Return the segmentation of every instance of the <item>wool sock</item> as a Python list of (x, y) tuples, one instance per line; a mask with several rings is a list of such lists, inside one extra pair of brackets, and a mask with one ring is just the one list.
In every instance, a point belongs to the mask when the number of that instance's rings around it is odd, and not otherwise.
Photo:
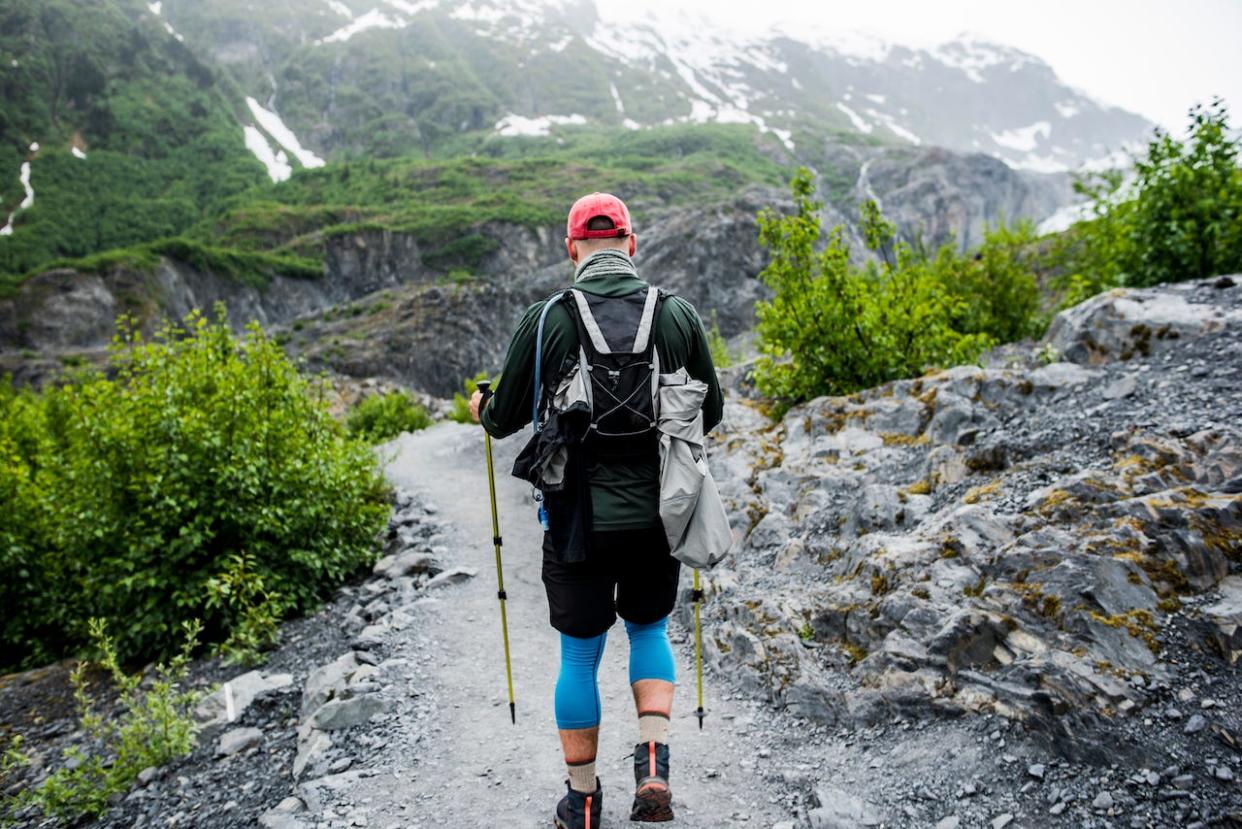
[(587, 794), (593, 794), (596, 790), (597, 779), (596, 774), (596, 762), (594, 759), (586, 762), (574, 764), (567, 764), (568, 775), (570, 786), (573, 790)]
[(643, 712), (639, 717), (639, 743), (655, 742), (667, 745), (670, 725), (669, 716), (663, 713), (655, 712)]

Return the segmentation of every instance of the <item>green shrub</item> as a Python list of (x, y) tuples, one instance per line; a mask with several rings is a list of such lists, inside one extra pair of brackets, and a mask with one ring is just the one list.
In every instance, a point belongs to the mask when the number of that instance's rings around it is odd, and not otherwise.
[(346, 422), (349, 433), (374, 444), (385, 442), (405, 432), (414, 432), (431, 426), (433, 421), (426, 409), (415, 402), (409, 394), (399, 391), (392, 391), (383, 395), (373, 395), (365, 398), (348, 413)]
[(814, 202), (812, 174), (803, 168), (791, 182), (797, 209), (795, 215), (783, 216), (767, 209), (759, 214), (760, 242), (771, 251), (771, 262), (760, 276), (773, 291), (772, 299), (757, 304), (760, 357), (754, 376), (761, 391), (783, 406), (824, 394), (843, 394), (902, 377), (916, 376), (928, 367), (970, 361), (995, 342), (1032, 333), (1038, 297), (1034, 278), (1015, 254), (1033, 235), (1029, 227), (990, 230), (979, 254), (963, 258), (947, 246), (930, 257), (896, 240), (894, 225), (883, 218), (873, 201), (862, 204), (862, 225), (867, 247), (879, 257), (862, 268), (853, 266), (840, 226), (831, 231), (826, 247), (819, 251), (821, 204)]
[[(187, 623), (181, 628), (184, 636), (180, 651), (169, 663), (159, 665), (148, 688), (142, 688), (142, 676), (125, 674), (103, 620), (95, 619), (89, 623), (90, 634), (101, 654), (99, 666), (107, 674), (117, 695), (115, 715), (98, 713), (102, 700), (94, 700), (88, 692), (85, 662), (79, 663), (71, 677), (79, 718), (79, 729), (88, 737), (87, 749), (75, 746), (65, 751), (66, 764), (57, 769), (40, 784), (6, 800), (0, 817), (11, 818), (19, 811), (32, 806), (46, 816), (68, 822), (83, 816), (99, 816), (109, 809), (109, 799), (127, 792), (143, 769), (162, 766), (192, 752), (198, 729), (192, 712), (200, 694), (180, 689), (199, 631), (197, 623)], [(26, 765), (18, 744), (4, 759), (7, 767)]]
[(1195, 106), (1189, 113), (1189, 139), (1182, 141), (1157, 128), (1144, 157), (1135, 159), (1133, 183), (1116, 171), (1089, 177), (1076, 183), (1076, 189), (1089, 200), (1090, 219), (1076, 225), (1066, 237), (1062, 252), (1068, 264), (1059, 286), (1064, 293), (1063, 305), (1070, 305), (1093, 294), (1118, 285), (1140, 287), (1199, 278), (1242, 270), (1242, 171), (1239, 167), (1240, 139), (1230, 130), (1227, 107), (1218, 99), (1207, 107)]
[[(167, 327), (148, 343), (124, 324), (110, 357), (109, 378), (93, 376), (39, 393), (0, 384), (0, 495), (6, 506), (0, 517), (0, 627), (6, 668), (39, 663), (73, 653), (88, 642), (87, 619), (107, 619), (122, 660), (150, 659), (175, 646), (182, 621), (202, 618), (207, 642), (225, 642), (247, 623), (248, 607), (265, 608), (263, 596), (278, 596), (281, 613), (315, 608), (335, 586), (373, 562), (376, 537), (388, 513), (386, 488), (374, 453), (365, 442), (351, 438), (329, 413), (322, 387), (302, 378), (277, 345), (253, 323), (242, 337), (232, 336), (219, 307), (214, 325), (196, 313), (187, 317), (184, 328)], [(241, 602), (222, 600), (217, 586), (236, 572), (238, 556), (262, 585)]]
[(710, 325), (707, 332), (708, 344), (713, 363), (716, 368), (729, 368), (734, 362), (734, 358), (727, 341), (722, 334), (714, 312), (713, 312)]
[(460, 393), (455, 393), (452, 402), (452, 407), (448, 415), (448, 419), (460, 423), (473, 423), (469, 405), (470, 399), (477, 390), (479, 382), (489, 380), (488, 374), (484, 371), (463, 380), (464, 395)]
[(960, 333), (984, 335), (997, 342), (1010, 342), (1041, 335), (1048, 320), (1040, 314), (1041, 290), (1031, 266), (1037, 235), (1032, 222), (1021, 221), (1012, 225), (1000, 224), (986, 228), (982, 245), (970, 254), (962, 257), (951, 244), (941, 247), (933, 264), (935, 277), (954, 300), (955, 311), (951, 326)]

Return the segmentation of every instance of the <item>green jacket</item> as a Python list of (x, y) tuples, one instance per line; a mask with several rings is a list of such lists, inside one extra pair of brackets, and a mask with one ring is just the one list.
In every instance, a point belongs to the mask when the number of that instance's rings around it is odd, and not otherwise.
[[(659, 525), (659, 461), (655, 455), (622, 463), (601, 464), (590, 470), (594, 530), (606, 531), (647, 528)], [(694, 378), (709, 384), (709, 391), (703, 407), (705, 431), (712, 429), (722, 420), (723, 400), (702, 321), (692, 305), (681, 297), (669, 296), (662, 302), (655, 324), (655, 342), (662, 372), (671, 372), (683, 367)], [(536, 329), (546, 299), (529, 307), (511, 340), (496, 392), (481, 414), (481, 423), (492, 437), (503, 438), (531, 425)], [(578, 354), (579, 344), (576, 327), (563, 301), (551, 308), (545, 322), (541, 374), (549, 387), (559, 379), (555, 375), (567, 358)], [(622, 296), (644, 288), (648, 284), (635, 277), (614, 275), (584, 276), (573, 287), (602, 297)]]

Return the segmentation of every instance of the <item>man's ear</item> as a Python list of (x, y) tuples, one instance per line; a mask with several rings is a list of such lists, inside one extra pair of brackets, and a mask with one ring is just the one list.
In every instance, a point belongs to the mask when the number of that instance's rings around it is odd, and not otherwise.
[(576, 264), (578, 262), (579, 254), (573, 239), (566, 237), (565, 242), (568, 255), (571, 261)]
[(636, 237), (633, 233), (629, 237), (629, 248), (628, 246), (629, 256), (631, 257), (635, 256), (637, 247), (636, 242)]

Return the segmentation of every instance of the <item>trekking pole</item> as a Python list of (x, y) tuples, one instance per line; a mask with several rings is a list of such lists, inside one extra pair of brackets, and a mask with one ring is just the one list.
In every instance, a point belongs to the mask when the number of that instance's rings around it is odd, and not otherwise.
[(700, 579), (699, 572), (696, 568), (693, 572), (693, 591), (692, 596), (694, 603), (695, 644), (697, 687), (697, 701), (698, 705), (696, 713), (701, 731), (705, 714), (703, 702), (702, 636), (701, 632), (700, 609), (703, 596), (703, 592), (700, 587)]
[[(498, 587), (498, 594), (505, 660), (509, 705), (512, 723), (516, 725), (516, 711), (507, 620), (506, 605), (507, 597), (504, 584), (502, 557), (502, 538), (500, 534), (496, 496), (492, 442), (490, 434), (485, 432), (486, 455), (490, 501)], [(490, 381), (480, 381), (477, 386), (482, 395), (480, 411), (491, 397)]]

